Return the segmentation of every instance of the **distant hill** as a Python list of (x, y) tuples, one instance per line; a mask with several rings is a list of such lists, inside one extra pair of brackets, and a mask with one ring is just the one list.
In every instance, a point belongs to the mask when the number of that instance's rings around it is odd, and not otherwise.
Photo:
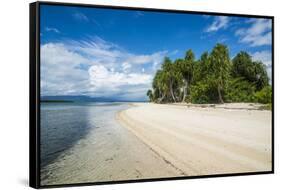
[(79, 102), (145, 102), (143, 101), (131, 101), (119, 99), (108, 98), (104, 97), (99, 97), (81, 96), (41, 96), (41, 101), (47, 102), (50, 101), (62, 101)]

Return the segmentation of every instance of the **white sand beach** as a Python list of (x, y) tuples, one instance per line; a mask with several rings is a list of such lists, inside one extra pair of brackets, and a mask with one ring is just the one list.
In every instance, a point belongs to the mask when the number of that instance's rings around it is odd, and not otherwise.
[(190, 105), (188, 106), (180, 104), (176, 105), (166, 105), (147, 103), (136, 103), (130, 108), (118, 114), (118, 120), (130, 131), (138, 138), (170, 164), (179, 169), (187, 176), (230, 173), (252, 172), (263, 171), (270, 171), (272, 162), (271, 153), (271, 111), (261, 110), (256, 110), (257, 106), (249, 104), (231, 104), (215, 106), (209, 106), (205, 108)]
[(88, 125), (92, 126), (86, 136), (77, 141), (71, 148), (66, 150), (53, 162), (42, 169), (41, 174), (41, 185), (48, 185), (108, 181), (157, 178), (214, 174), (266, 171), (271, 171), (271, 111), (256, 110), (255, 106), (240, 104), (221, 105), (217, 106), (210, 105), (204, 108), (197, 105), (178, 104), (174, 105), (166, 105), (147, 103), (135, 103), (130, 106), (121, 107), (109, 106), (100, 107), (94, 106), (88, 113)]

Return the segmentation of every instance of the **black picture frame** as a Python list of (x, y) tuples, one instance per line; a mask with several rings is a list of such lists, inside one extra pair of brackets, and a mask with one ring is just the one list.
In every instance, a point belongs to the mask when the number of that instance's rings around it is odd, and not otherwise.
[[(203, 178), (237, 176), (249, 175), (272, 174), (274, 173), (274, 16), (255, 15), (213, 12), (190, 11), (184, 10), (156, 9), (158, 8), (129, 7), (123, 6), (100, 5), (73, 3), (64, 3), (54, 2), (40, 1), (29, 4), (29, 45), (30, 43), (29, 52), (29, 58), (30, 62), (29, 69), (30, 72), (29, 77), (29, 146), (29, 186), (35, 188), (48, 188), (63, 187), (84, 186), (93, 185), (114, 184), (157, 181), (174, 180), (179, 180)], [(179, 13), (185, 13), (199, 15), (232, 16), (238, 17), (261, 18), (271, 19), (272, 23), (272, 89), (272, 143), (272, 167), (271, 171), (252, 172), (242, 173), (220, 174), (196, 176), (173, 177), (169, 178), (145, 179), (114, 181), (98, 182), (84, 183), (68, 184), (52, 185), (46, 185), (42, 186), (40, 183), (40, 5), (70, 6), (81, 7), (103, 8), (107, 9), (128, 10), (153, 11), (154, 12)]]

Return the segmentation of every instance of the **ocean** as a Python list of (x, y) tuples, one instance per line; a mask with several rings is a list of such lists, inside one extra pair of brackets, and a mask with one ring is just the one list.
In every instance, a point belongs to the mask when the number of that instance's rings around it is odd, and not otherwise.
[(56, 161), (60, 155), (64, 153), (74, 145), (78, 141), (84, 138), (91, 131), (95, 130), (95, 128), (109, 127), (108, 125), (112, 125), (115, 121), (115, 114), (119, 111), (125, 109), (129, 106), (128, 103), (110, 103), (100, 102), (96, 103), (80, 102), (76, 102), (72, 103), (41, 103), (40, 118), (41, 127), (40, 128), (40, 157), (41, 169), (52, 163)]

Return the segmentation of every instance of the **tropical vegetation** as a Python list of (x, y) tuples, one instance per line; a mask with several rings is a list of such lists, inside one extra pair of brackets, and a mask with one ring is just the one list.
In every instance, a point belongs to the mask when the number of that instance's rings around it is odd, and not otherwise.
[(266, 66), (260, 61), (254, 61), (248, 53), (244, 51), (239, 52), (233, 59), (230, 58), (228, 46), (221, 44), (216, 44), (210, 53), (204, 52), (198, 60), (195, 59), (195, 55), (191, 49), (187, 51), (184, 58), (180, 58), (173, 61), (167, 57), (164, 58), (161, 68), (156, 73), (153, 79), (152, 88), (147, 91), (147, 95), (151, 102), (160, 103), (183, 102), (200, 104), (207, 103), (242, 102), (257, 102), (265, 104), (271, 104), (272, 90), (266, 70)]

